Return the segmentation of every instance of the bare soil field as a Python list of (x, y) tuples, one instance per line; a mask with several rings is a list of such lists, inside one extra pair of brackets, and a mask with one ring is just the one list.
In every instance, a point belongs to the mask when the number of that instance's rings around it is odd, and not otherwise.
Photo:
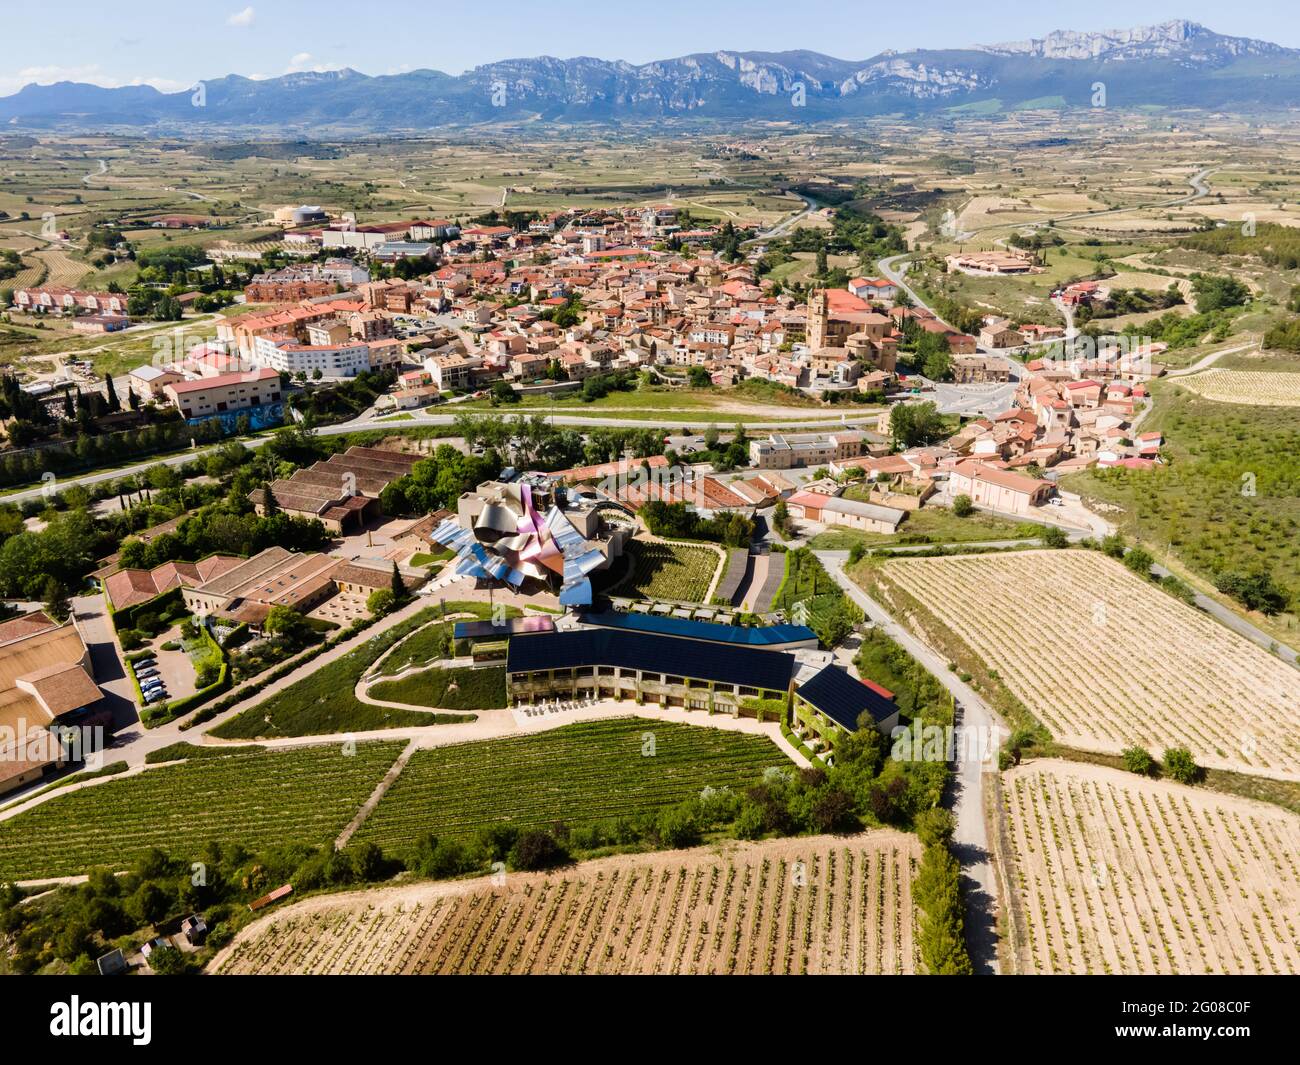
[(286, 973), (325, 974), (797, 973), (840, 974), (913, 973), (917, 966), (911, 883), (921, 853), (917, 838), (890, 830), (850, 837), (814, 837), (602, 859), (550, 874), (504, 874), (499, 884), (488, 878), (448, 883), (426, 883), (319, 897), (299, 903), (249, 925), (212, 961), (211, 971), (221, 974)]
[[(994, 671), (999, 679), (1062, 743), (1082, 749), (1115, 753), (1136, 742), (1157, 753), (1171, 746), (1186, 746), (1202, 765), (1293, 779), (1300, 777), (1300, 677), (1292, 667), (1099, 553), (1076, 550), (892, 560), (880, 568), (884, 594), (894, 587), (921, 605), (920, 616), (912, 619), (928, 631), (936, 623)], [(894, 607), (907, 612), (905, 600)]]
[(1207, 399), (1218, 402), (1242, 404), (1255, 406), (1300, 407), (1300, 373), (1248, 371), (1215, 368), (1184, 379), (1181, 384)]
[(1036, 973), (1300, 973), (1300, 818), (1273, 806), (1141, 777), (1106, 767), (1053, 760), (1038, 760), (1009, 770), (1002, 779), (1009, 852), (1006, 856), (1014, 910), (1016, 971)]

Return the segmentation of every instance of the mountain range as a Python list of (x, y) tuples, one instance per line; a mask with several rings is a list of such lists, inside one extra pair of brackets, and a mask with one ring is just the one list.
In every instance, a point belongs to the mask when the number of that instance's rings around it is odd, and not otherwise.
[(592, 58), (518, 58), (480, 66), (456, 76), (432, 70), (371, 77), (350, 69), (255, 80), (231, 74), (179, 93), (164, 93), (147, 86), (108, 88), (69, 82), (29, 86), (0, 100), (0, 123), (27, 128), (130, 126), (177, 130), (236, 126), (308, 129), (409, 130), (503, 122), (603, 122), (674, 119), (815, 121), (882, 114), (991, 113), (1029, 108), (1090, 108), (1099, 104), (1098, 83), (1104, 85), (1104, 106), (1256, 110), (1286, 109), (1300, 101), (1300, 51), (1263, 41), (1222, 35), (1185, 19), (1151, 26), (1104, 32), (1057, 31), (1041, 39), (950, 50), (886, 51), (865, 60), (842, 60), (810, 51), (702, 53), (642, 64)]

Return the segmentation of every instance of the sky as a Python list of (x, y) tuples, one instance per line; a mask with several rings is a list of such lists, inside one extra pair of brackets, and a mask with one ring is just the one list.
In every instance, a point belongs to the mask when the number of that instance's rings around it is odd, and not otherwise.
[(79, 81), (103, 85), (150, 84), (164, 91), (178, 91), (228, 73), (267, 78), (295, 71), (352, 68), (373, 76), (429, 67), (453, 74), (495, 60), (544, 54), (566, 58), (581, 54), (640, 63), (697, 52), (808, 49), (847, 59), (865, 59), (887, 49), (949, 48), (1041, 37), (1055, 29), (1096, 30), (1133, 27), (1184, 17), (1224, 34), (1258, 38), (1300, 49), (1300, 6), (1293, 0), (1240, 0), (1228, 6), (1216, 0), (1092, 0), (1087, 4), (1024, 0), (999, 0), (991, 5), (967, 0), (930, 0), (923, 4), (871, 4), (858, 0), (599, 0), (482, 0), (474, 4), (428, 0), (262, 0), (249, 5), (237, 0), (122, 0), (59, 0), (56, 20), (42, 4), (16, 4), (3, 14), (0, 44), (0, 97), (32, 82)]

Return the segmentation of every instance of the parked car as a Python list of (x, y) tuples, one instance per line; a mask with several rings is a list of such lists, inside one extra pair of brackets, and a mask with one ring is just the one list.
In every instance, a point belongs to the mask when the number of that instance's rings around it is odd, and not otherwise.
[(160, 678), (150, 678), (140, 683), (141, 690), (146, 691), (166, 687)]
[(161, 689), (156, 689), (145, 695), (145, 704), (152, 704), (166, 700), (166, 693)]
[(132, 668), (136, 670), (147, 668), (156, 664), (156, 659), (151, 656), (135, 660), (132, 664)]
[(137, 679), (142, 681), (146, 679), (153, 678), (158, 676), (158, 670), (151, 666), (150, 668), (136, 672), (135, 676)]

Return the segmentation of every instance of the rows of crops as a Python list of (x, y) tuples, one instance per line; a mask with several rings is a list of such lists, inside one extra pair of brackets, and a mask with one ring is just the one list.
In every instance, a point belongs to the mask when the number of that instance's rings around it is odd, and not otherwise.
[(863, 974), (915, 972), (912, 884), (919, 848), (915, 838), (887, 831), (842, 841), (824, 838), (779, 841), (739, 847), (722, 856), (702, 850), (596, 861), (555, 875), (508, 876), (502, 885), (485, 881), (367, 893), (292, 908), (241, 938), (219, 963), (220, 973), (414, 973)]
[(1300, 771), (1300, 687), (1290, 666), (1097, 552), (1034, 552), (894, 560), (883, 566), (885, 584), (908, 592), (976, 653), (1062, 742), (1086, 749), (1116, 752), (1134, 742), (1158, 750), (1173, 746), (1187, 746), (1203, 765), (1268, 773)]
[(705, 601), (711, 583), (720, 563), (719, 555), (711, 548), (687, 546), (673, 543), (633, 541), (628, 547), (633, 569), (629, 578), (617, 588), (619, 593), (684, 602), (701, 603)]
[(31, 879), (80, 874), (99, 864), (124, 869), (151, 847), (159, 847), (175, 857), (199, 853), (206, 842), (241, 843), (250, 849), (295, 842), (318, 844), (333, 839), (352, 818), (403, 749), (403, 743), (373, 742), (353, 745), (331, 744), (277, 752), (238, 752), (155, 768), (128, 779), (116, 780), (57, 797), (0, 824), (0, 879)]
[(417, 751), (356, 836), (400, 855), (423, 833), (466, 839), (482, 826), (506, 822), (519, 826), (542, 826), (561, 820), (572, 825), (635, 815), (649, 808), (675, 803), (709, 786), (745, 787), (754, 783), (765, 768), (785, 763), (784, 756), (767, 737), (673, 723), (618, 719), (577, 724), (538, 735), (471, 743)]
[(1261, 406), (1300, 407), (1300, 373), (1230, 370), (1217, 368), (1188, 377), (1182, 384), (1211, 401)]
[(1011, 884), (1023, 916), (1027, 941), (1016, 944), (1022, 970), (1040, 973), (1295, 973), (1300, 967), (1300, 818), (1281, 809), (1096, 766), (1062, 762), (1037, 762), (1008, 772), (1004, 792), (1010, 846)]

